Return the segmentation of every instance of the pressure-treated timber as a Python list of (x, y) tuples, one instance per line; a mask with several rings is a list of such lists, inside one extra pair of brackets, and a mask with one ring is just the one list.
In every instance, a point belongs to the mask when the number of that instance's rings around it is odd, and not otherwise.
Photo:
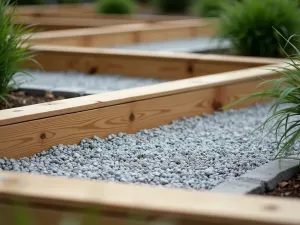
[[(47, 149), (56, 144), (72, 144), (80, 142), (82, 138), (95, 136), (104, 137), (110, 134), (122, 132), (133, 133), (146, 128), (153, 128), (162, 124), (167, 124), (182, 117), (196, 116), (205, 113), (212, 113), (235, 99), (258, 90), (256, 86), (264, 80), (274, 78), (278, 74), (267, 70), (273, 67), (267, 66), (205, 76), (162, 83), (154, 85), (76, 98), (0, 111), (0, 157), (17, 158), (29, 156)], [(259, 100), (255, 99), (236, 106), (237, 108), (248, 106)]]
[(103, 17), (89, 18), (83, 18), (78, 14), (78, 18), (74, 18), (70, 17), (64, 18), (49, 17), (45, 16), (36, 18), (37, 17), (25, 16), (16, 16), (13, 20), (14, 24), (26, 26), (33, 26), (34, 32), (52, 31), (57, 30), (64, 30), (73, 29), (88, 28), (101, 27), (117, 25), (126, 24), (132, 24), (141, 23), (152, 24), (159, 23), (164, 21), (147, 19), (147, 18), (136, 19), (116, 18), (112, 18), (101, 16)]
[[(37, 18), (38, 17), (45, 17), (68, 18), (72, 18), (70, 17), (77, 18), (79, 17), (84, 18), (98, 18), (107, 19), (140, 20), (145, 20), (150, 22), (172, 20), (181, 20), (193, 18), (196, 18), (196, 16), (170, 15), (145, 14), (141, 13), (128, 15), (114, 14), (105, 14), (97, 13), (95, 5), (91, 4), (76, 4), (68, 5), (51, 5), (43, 6), (45, 5), (25, 6), (17, 6), (15, 12), (15, 16), (28, 16)], [(138, 5), (137, 11), (143, 11), (146, 7), (142, 5)]]
[(101, 181), (92, 181), (80, 179), (69, 179), (61, 177), (17, 173), (1, 172), (0, 195), (0, 225), (13, 225), (18, 212), (29, 212), (36, 225), (60, 225), (63, 220), (74, 216), (78, 223), (83, 221), (83, 214), (93, 216), (93, 223), (85, 223), (96, 225), (104, 224), (117, 225), (133, 224), (146, 225), (162, 224), (179, 225), (242, 225), (300, 225), (300, 218), (298, 213), (300, 206), (300, 201), (296, 199), (284, 199), (264, 196), (238, 195), (215, 193), (203, 191), (194, 191), (182, 189), (169, 188)]
[(30, 29), (33, 29), (34, 32), (41, 32), (46, 31), (61, 30), (76, 29), (85, 28), (102, 27), (114, 25), (127, 24), (132, 24), (145, 22), (142, 20), (135, 20), (137, 21), (131, 20), (116, 19), (88, 18), (65, 18), (45, 17), (41, 17), (37, 18), (25, 16), (19, 16), (13, 20), (14, 24), (26, 26), (31, 26)]
[[(66, 46), (35, 45), (31, 49), (38, 52), (35, 58), (42, 66), (45, 71), (64, 71), (73, 70), (89, 74), (91, 73), (110, 74), (120, 74), (128, 76), (145, 77), (150, 77), (166, 79), (181, 79), (204, 75), (224, 72), (266, 65), (283, 61), (282, 59), (250, 57), (230, 56), (221, 55), (199, 54), (177, 53), (175, 54), (141, 51), (110, 49), (100, 49)], [(23, 68), (32, 69), (41, 68), (34, 63), (26, 63)]]
[[(172, 40), (197, 37), (206, 36), (210, 36), (214, 34), (216, 29), (216, 22), (212, 20), (194, 19), (192, 20), (186, 20), (177, 22), (175, 21), (169, 21), (153, 23), (149, 24), (145, 23), (121, 24), (108, 27), (87, 28), (70, 30), (71, 29), (66, 30), (38, 32), (30, 36), (29, 43), (42, 44), (65, 45), (70, 46), (93, 47), (106, 47), (110, 46), (143, 43), (158, 41)], [(99, 20), (100, 22), (95, 21), (94, 24), (86, 22), (87, 19), (83, 19), (77, 23), (74, 19), (67, 18), (71, 26), (84, 26), (84, 24), (89, 24), (89, 26), (101, 26), (101, 23), (105, 23), (105, 20)], [(61, 21), (61, 25), (65, 26), (66, 24)], [(46, 23), (51, 23), (51, 20), (44, 22)]]

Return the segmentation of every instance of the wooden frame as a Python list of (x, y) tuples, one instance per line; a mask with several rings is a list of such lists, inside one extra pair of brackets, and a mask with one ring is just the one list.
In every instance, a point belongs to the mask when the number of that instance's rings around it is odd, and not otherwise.
[[(266, 79), (274, 76), (273, 72), (263, 71), (267, 65), (273, 64), (279, 60), (265, 58), (233, 57), (229, 58), (211, 55), (179, 54), (172, 56), (164, 53), (158, 54), (143, 52), (139, 52), (96, 50), (89, 48), (63, 48), (59, 46), (36, 46), (32, 49), (38, 51), (36, 59), (43, 66), (46, 71), (76, 70), (82, 72), (92, 71), (99, 73), (112, 74), (116, 73), (131, 76), (154, 77), (173, 81), (151, 86), (95, 95), (24, 107), (17, 109), (2, 110), (0, 117), (0, 157), (10, 157), (17, 158), (34, 154), (54, 145), (59, 141), (65, 144), (77, 142), (82, 138), (81, 132), (77, 133), (82, 125), (79, 121), (85, 124), (95, 124), (85, 128), (85, 135), (95, 134), (102, 137), (114, 132), (135, 132), (140, 129), (153, 127), (163, 123), (168, 123), (183, 116), (189, 116), (213, 112), (233, 98), (253, 90), (262, 78)], [(122, 118), (122, 123), (118, 125), (117, 121), (111, 129), (100, 129), (105, 125), (108, 118), (112, 121), (116, 118)], [(78, 124), (77, 128), (69, 128), (66, 124), (73, 119), (72, 124)], [(36, 64), (25, 64), (28, 69), (37, 69)], [(140, 70), (135, 66), (144, 65)], [(173, 98), (177, 99), (174, 106)], [(18, 150), (22, 146), (22, 153)], [(107, 118), (104, 120), (96, 118)]]
[(216, 20), (212, 20), (192, 19), (194, 20), (172, 21), (164, 21), (153, 24), (139, 23), (141, 24), (131, 24), (111, 26), (99, 28), (91, 28), (79, 29), (56, 31), (40, 32), (33, 34), (28, 42), (31, 43), (38, 44), (74, 46), (87, 47), (106, 47), (110, 46), (143, 43), (157, 41), (172, 40), (205, 36), (212, 36), (215, 32)]
[(33, 24), (34, 28), (34, 32), (38, 32), (56, 30), (64, 30), (86, 28), (101, 27), (114, 25), (129, 24), (144, 23), (149, 24), (153, 24), (166, 21), (173, 21), (179, 22), (183, 19), (172, 19), (172, 17), (163, 17), (159, 18), (151, 17), (141, 17), (109, 16), (98, 16), (94, 18), (82, 18), (79, 14), (77, 18), (73, 17), (64, 17), (60, 18), (48, 16), (37, 17), (29, 16), (14, 16), (14, 23), (18, 25), (28, 26)]
[(45, 5), (29, 6), (17, 6), (15, 14), (15, 23), (26, 26), (30, 25), (35, 24), (35, 31), (63, 30), (70, 29), (75, 29), (91, 27), (99, 27), (111, 25), (129, 24), (140, 23), (155, 23), (165, 21), (177, 21), (194, 18), (190, 16), (172, 16), (150, 15), (136, 14), (138, 15), (122, 15), (100, 14), (96, 13), (95, 9), (93, 4), (80, 4), (78, 5), (51, 5), (43, 6)]
[[(94, 4), (90, 4), (86, 3), (87, 4), (75, 4), (53, 5), (48, 5), (22, 6), (18, 6), (16, 10), (16, 16), (41, 17), (45, 17), (68, 18), (79, 18), (77, 17), (86, 18), (93, 18), (112, 19), (135, 20), (139, 20), (141, 19), (154, 22), (156, 21), (177, 20), (181, 20), (186, 19), (195, 18), (195, 16), (183, 16), (167, 15), (145, 14), (122, 15), (118, 14), (100, 14), (96, 12)], [(137, 11), (143, 11), (146, 7), (143, 5), (138, 5)]]
[(124, 184), (99, 181), (92, 181), (48, 176), (1, 172), (0, 197), (0, 205), (1, 225), (12, 225), (17, 212), (28, 212), (37, 225), (59, 225), (61, 220), (73, 216), (73, 220), (82, 221), (84, 214), (92, 212), (94, 216), (94, 223), (86, 223), (81, 225), (91, 224), (96, 225), (104, 224), (117, 225), (131, 224), (150, 225), (166, 224), (175, 225), (194, 225), (198, 224), (213, 225), (238, 225), (242, 224), (253, 225), (296, 225), (300, 224), (300, 218), (298, 214), (300, 203), (298, 199), (283, 199), (271, 197), (249, 196), (193, 191), (181, 189), (162, 188), (143, 185)]
[[(40, 104), (5, 110), (0, 112), (0, 157), (18, 158), (34, 154), (57, 144), (73, 144), (85, 137), (97, 136), (104, 137), (111, 133), (124, 132), (132, 133), (142, 129), (169, 123), (184, 116), (188, 117), (216, 111), (222, 106), (244, 95), (254, 91), (260, 81), (277, 77), (276, 73), (267, 69), (284, 65), (284, 61), (279, 59), (191, 54), (179, 54), (175, 56), (165, 53), (157, 53), (95, 49), (89, 48), (37, 45), (31, 48), (38, 52), (36, 59), (47, 71), (55, 71), (72, 69), (83, 72), (112, 73), (120, 73), (130, 76), (150, 76), (167, 79), (172, 81), (149, 86)], [(299, 201), (266, 197), (226, 195), (214, 193), (128, 184), (114, 183), (103, 181), (91, 181), (20, 173), (0, 172), (0, 212), (3, 219), (0, 224), (11, 225), (17, 209), (25, 209), (31, 213), (38, 225), (59, 225), (59, 221), (66, 213), (79, 219), (92, 207), (102, 220), (99, 224), (123, 225), (131, 214), (140, 214), (146, 218), (146, 223), (133, 219), (134, 224), (152, 224), (157, 219), (163, 219), (176, 224), (200, 224), (215, 225), (219, 224), (276, 225), (295, 225), (300, 223), (300, 219), (298, 215)], [(248, 106), (258, 101), (254, 100), (237, 105), (236, 108)], [(25, 64), (27, 69), (38, 69), (32, 64)], [(143, 70), (137, 69), (136, 64), (144, 64)], [(58, 62), (53, 62), (50, 58), (55, 58)]]

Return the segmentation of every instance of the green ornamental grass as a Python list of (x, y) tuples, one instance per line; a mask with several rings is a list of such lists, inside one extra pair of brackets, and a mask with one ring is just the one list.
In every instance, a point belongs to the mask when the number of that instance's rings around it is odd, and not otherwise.
[(136, 2), (133, 0), (98, 0), (96, 3), (96, 8), (98, 13), (103, 14), (132, 14), (135, 10), (136, 6)]
[(41, 5), (45, 4), (44, 0), (16, 0), (16, 4), (19, 5)]
[(60, 4), (80, 4), (80, 0), (57, 0), (57, 3)]
[[(270, 114), (262, 125), (255, 130), (268, 128), (267, 135), (273, 132), (276, 136), (277, 140), (277, 151), (276, 158), (288, 158), (293, 155), (294, 159), (300, 159), (294, 155), (300, 154), (299, 150), (293, 148), (297, 142), (299, 144), (300, 134), (300, 52), (296, 46), (291, 43), (292, 38), (297, 44), (300, 41), (294, 38), (298, 36), (293, 35), (288, 39), (284, 38), (281, 34), (277, 33), (288, 43), (281, 48), (288, 58), (288, 60), (285, 67), (281, 67), (271, 70), (276, 72), (280, 77), (276, 79), (272, 79), (263, 82), (259, 85), (268, 85), (263, 91), (254, 93), (244, 97), (224, 107), (226, 109), (233, 105), (251, 98), (259, 98), (263, 99), (266, 98), (274, 102), (270, 110)], [(295, 50), (295, 54), (288, 55), (285, 50), (287, 46), (291, 46)]]
[(162, 13), (170, 14), (177, 13), (186, 13), (189, 8), (192, 2), (192, 0), (152, 0), (152, 5), (156, 8)]
[(222, 12), (222, 7), (227, 0), (198, 0), (193, 5), (192, 9), (198, 16), (203, 17), (219, 17)]
[[(280, 57), (284, 56), (279, 46), (284, 44), (282, 39), (279, 39), (277, 33), (273, 31), (273, 27), (286, 37), (288, 37), (296, 33), (300, 30), (300, 11), (295, 0), (244, 0), (240, 2), (236, 1), (223, 5), (223, 11), (220, 17), (220, 21), (218, 35), (219, 38), (231, 41), (233, 50), (236, 54), (251, 56)], [(291, 47), (289, 51), (293, 51)]]
[(34, 61), (32, 58), (33, 56), (32, 52), (29, 51), (29, 45), (25, 46), (23, 45), (27, 40), (30, 36), (26, 39), (22, 36), (30, 33), (32, 31), (28, 27), (24, 27), (20, 25), (16, 25), (12, 23), (12, 18), (14, 14), (15, 6), (11, 5), (8, 0), (0, 0), (0, 100), (7, 102), (7, 97), (10, 91), (14, 88), (19, 84), (15, 79), (17, 75), (15, 74), (24, 75), (30, 75), (22, 69), (22, 64), (29, 60)]

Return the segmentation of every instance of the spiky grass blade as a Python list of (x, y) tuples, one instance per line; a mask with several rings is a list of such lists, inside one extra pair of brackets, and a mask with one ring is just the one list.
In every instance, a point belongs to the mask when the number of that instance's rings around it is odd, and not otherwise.
[[(18, 85), (18, 83), (15, 79), (16, 74), (30, 75), (22, 68), (23, 63), (31, 61), (37, 63), (33, 58), (33, 54), (27, 41), (32, 35), (32, 30), (28, 27), (24, 27), (20, 25), (15, 25), (12, 18), (13, 18), (15, 11), (15, 5), (8, 0), (0, 0), (0, 95), (2, 100), (6, 99), (10, 91)], [(26, 34), (28, 38), (24, 38)]]
[(276, 148), (277, 152), (275, 158), (283, 158), (295, 154), (295, 150), (293, 148), (300, 138), (300, 66), (299, 61), (300, 57), (300, 53), (296, 46), (291, 43), (291, 39), (296, 36), (294, 35), (287, 39), (276, 30), (275, 31), (288, 43), (283, 46), (285, 47), (280, 46), (285, 54), (287, 45), (290, 44), (297, 54), (290, 56), (287, 54), (289, 60), (286, 62), (287, 66), (276, 68), (278, 69), (270, 69), (281, 77), (276, 79), (268, 80), (263, 82), (258, 86), (269, 85), (262, 91), (253, 93), (227, 105), (222, 109), (227, 109), (234, 105), (246, 100), (259, 97), (262, 99), (266, 98), (274, 101), (269, 110), (270, 115), (254, 132), (260, 129), (265, 130), (266, 127), (270, 125), (268, 132), (262, 137), (264, 138), (271, 133), (274, 133), (276, 137)]

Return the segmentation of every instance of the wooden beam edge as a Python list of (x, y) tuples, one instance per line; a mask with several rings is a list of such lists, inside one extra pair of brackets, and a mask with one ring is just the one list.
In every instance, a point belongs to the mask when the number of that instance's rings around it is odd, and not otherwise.
[(44, 103), (33, 105), (10, 109), (2, 110), (0, 117), (0, 126), (2, 126), (38, 119), (78, 112), (115, 105), (133, 101), (137, 101), (182, 93), (184, 93), (227, 84), (233, 84), (241, 82), (250, 81), (257, 78), (266, 79), (274, 76), (274, 71), (269, 71), (270, 67), (283, 67), (283, 64), (274, 64), (271, 65), (247, 69), (222, 73), (192, 78), (185, 79), (166, 82), (142, 87), (132, 88), (124, 90), (109, 92), (101, 94), (92, 95), (56, 101), (49, 103)]
[[(74, 29), (74, 30), (68, 29), (70, 30), (51, 31), (37, 32), (32, 35), (30, 41), (32, 42), (38, 40), (50, 39), (59, 38), (64, 38), (71, 37), (73, 38), (87, 36), (92, 36), (104, 34), (114, 34), (130, 32), (156, 31), (172, 29), (190, 28), (197, 27), (202, 28), (200, 27), (205, 27), (209, 25), (209, 23), (201, 20), (198, 21), (192, 20), (190, 21), (186, 21), (177, 23), (173, 21), (171, 22), (160, 22), (152, 24), (146, 23), (142, 21), (138, 21), (132, 24), (126, 24), (114, 25), (102, 27)], [(70, 25), (75, 23), (73, 20), (70, 20)], [(66, 21), (63, 21), (62, 25), (67, 25)], [(81, 21), (80, 25), (85, 25)], [(29, 36), (26, 34), (25, 38)], [(89, 26), (91, 26), (89, 22)], [(62, 20), (57, 20), (60, 21)]]
[(147, 185), (126, 184), (122, 183), (102, 181), (94, 181), (61, 177), (9, 172), (0, 172), (1, 181), (0, 186), (0, 201), (10, 201), (14, 200), (18, 197), (30, 203), (41, 203), (47, 206), (63, 206), (71, 208), (79, 207), (83, 211), (82, 207), (94, 207), (98, 209), (112, 210), (116, 212), (143, 212), (148, 215), (169, 216), (174, 216), (179, 219), (187, 218), (191, 221), (205, 222), (205, 224), (219, 224), (221, 220), (223, 224), (244, 224), (293, 225), (300, 224), (300, 218), (298, 214), (300, 203), (298, 199), (283, 199), (271, 197), (235, 195), (231, 194), (215, 193), (204, 191), (200, 191), (159, 187)]
[(42, 44), (32, 44), (30, 49), (37, 52), (44, 52), (64, 54), (65, 53), (70, 53), (86, 55), (91, 55), (116, 56), (140, 57), (147, 58), (156, 58), (162, 60), (191, 60), (214, 61), (219, 61), (235, 63), (247, 63), (255, 65), (264, 65), (277, 63), (281, 63), (287, 60), (278, 58), (258, 57), (238, 56), (230, 55), (206, 54), (184, 53), (178, 53), (170, 55), (170, 53), (164, 52), (143, 51), (139, 50), (114, 49), (100, 48), (82, 47), (72, 46), (52, 45)]

